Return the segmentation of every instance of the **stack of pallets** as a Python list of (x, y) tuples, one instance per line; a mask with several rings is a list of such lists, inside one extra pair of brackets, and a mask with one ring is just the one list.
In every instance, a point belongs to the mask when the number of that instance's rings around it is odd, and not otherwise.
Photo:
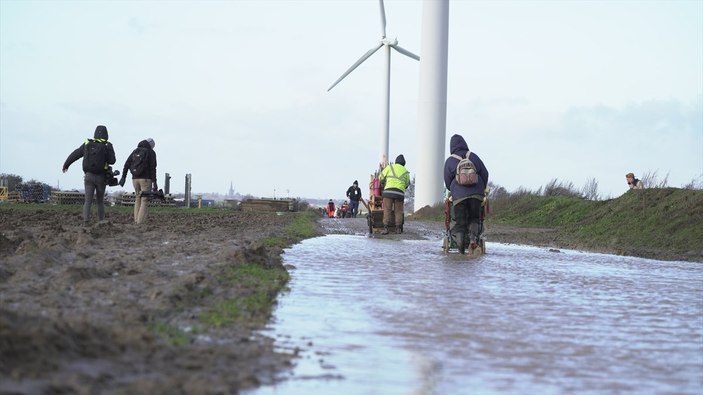
[(248, 199), (245, 201), (241, 202), (239, 206), (242, 211), (268, 211), (277, 212), (298, 211), (298, 201), (291, 199)]
[(83, 204), (85, 199), (85, 195), (83, 192), (73, 191), (63, 191), (53, 190), (50, 197), (50, 202), (53, 204)]
[[(174, 198), (171, 194), (166, 194), (168, 195), (164, 195), (164, 200), (156, 199), (150, 199), (149, 206), (156, 207), (175, 207), (176, 205)], [(125, 193), (120, 196), (117, 201), (117, 205), (128, 206), (134, 206), (135, 202), (135, 193), (133, 192), (131, 193)]]

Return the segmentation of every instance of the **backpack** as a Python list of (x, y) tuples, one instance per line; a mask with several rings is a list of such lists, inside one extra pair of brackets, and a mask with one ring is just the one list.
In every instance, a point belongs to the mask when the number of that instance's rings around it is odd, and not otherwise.
[(148, 150), (142, 147), (138, 147), (130, 154), (130, 171), (133, 177), (140, 177), (146, 175), (148, 167)]
[(89, 138), (84, 145), (84, 170), (94, 174), (102, 174), (106, 172), (107, 152), (107, 144)]
[(464, 186), (471, 186), (475, 185), (478, 181), (478, 176), (476, 168), (473, 162), (469, 159), (470, 151), (468, 151), (463, 159), (460, 155), (452, 154), (451, 156), (459, 160), (456, 170), (456, 174), (455, 179), (458, 184)]

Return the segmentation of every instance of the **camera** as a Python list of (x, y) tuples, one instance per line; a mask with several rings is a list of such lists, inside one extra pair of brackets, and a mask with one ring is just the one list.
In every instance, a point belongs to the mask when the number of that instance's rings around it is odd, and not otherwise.
[(155, 200), (165, 201), (165, 195), (162, 189), (157, 190), (159, 191), (142, 191), (139, 193), (139, 197), (143, 197), (146, 196), (150, 201)]
[(107, 185), (110, 186), (114, 186), (119, 185), (119, 181), (117, 177), (116, 176), (120, 175), (120, 171), (118, 170), (113, 170), (111, 166), (107, 166), (109, 167), (106, 170), (106, 177)]

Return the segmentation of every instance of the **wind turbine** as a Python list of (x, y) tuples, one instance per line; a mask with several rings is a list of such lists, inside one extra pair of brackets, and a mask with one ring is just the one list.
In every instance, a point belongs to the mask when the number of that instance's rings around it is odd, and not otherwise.
[(344, 73), (329, 87), (328, 92), (333, 88), (357, 67), (376, 52), (380, 47), (385, 47), (385, 70), (384, 74), (385, 80), (383, 86), (383, 92), (385, 97), (383, 126), (380, 143), (381, 147), (381, 154), (380, 163), (384, 164), (388, 163), (389, 141), (390, 100), (390, 70), (391, 48), (404, 55), (419, 61), (420, 57), (405, 49), (399, 46), (397, 38), (391, 40), (386, 37), (386, 20), (383, 0), (379, 0), (381, 17), (382, 36), (379, 44), (372, 48), (362, 56)]

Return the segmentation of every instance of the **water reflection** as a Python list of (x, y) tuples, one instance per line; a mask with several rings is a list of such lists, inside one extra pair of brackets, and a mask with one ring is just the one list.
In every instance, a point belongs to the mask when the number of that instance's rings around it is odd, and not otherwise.
[(361, 236), (333, 235), (304, 241), (285, 252), (284, 263), (294, 265), (290, 293), (281, 297), (269, 335), (276, 337), (281, 348), (302, 350), (299, 362), (286, 381), (276, 386), (259, 388), (254, 394), (681, 394), (703, 394), (703, 264), (659, 261), (566, 251), (557, 253), (538, 248), (488, 243), (489, 255), (469, 261), (456, 254), (444, 255), (438, 241), (373, 239)]

